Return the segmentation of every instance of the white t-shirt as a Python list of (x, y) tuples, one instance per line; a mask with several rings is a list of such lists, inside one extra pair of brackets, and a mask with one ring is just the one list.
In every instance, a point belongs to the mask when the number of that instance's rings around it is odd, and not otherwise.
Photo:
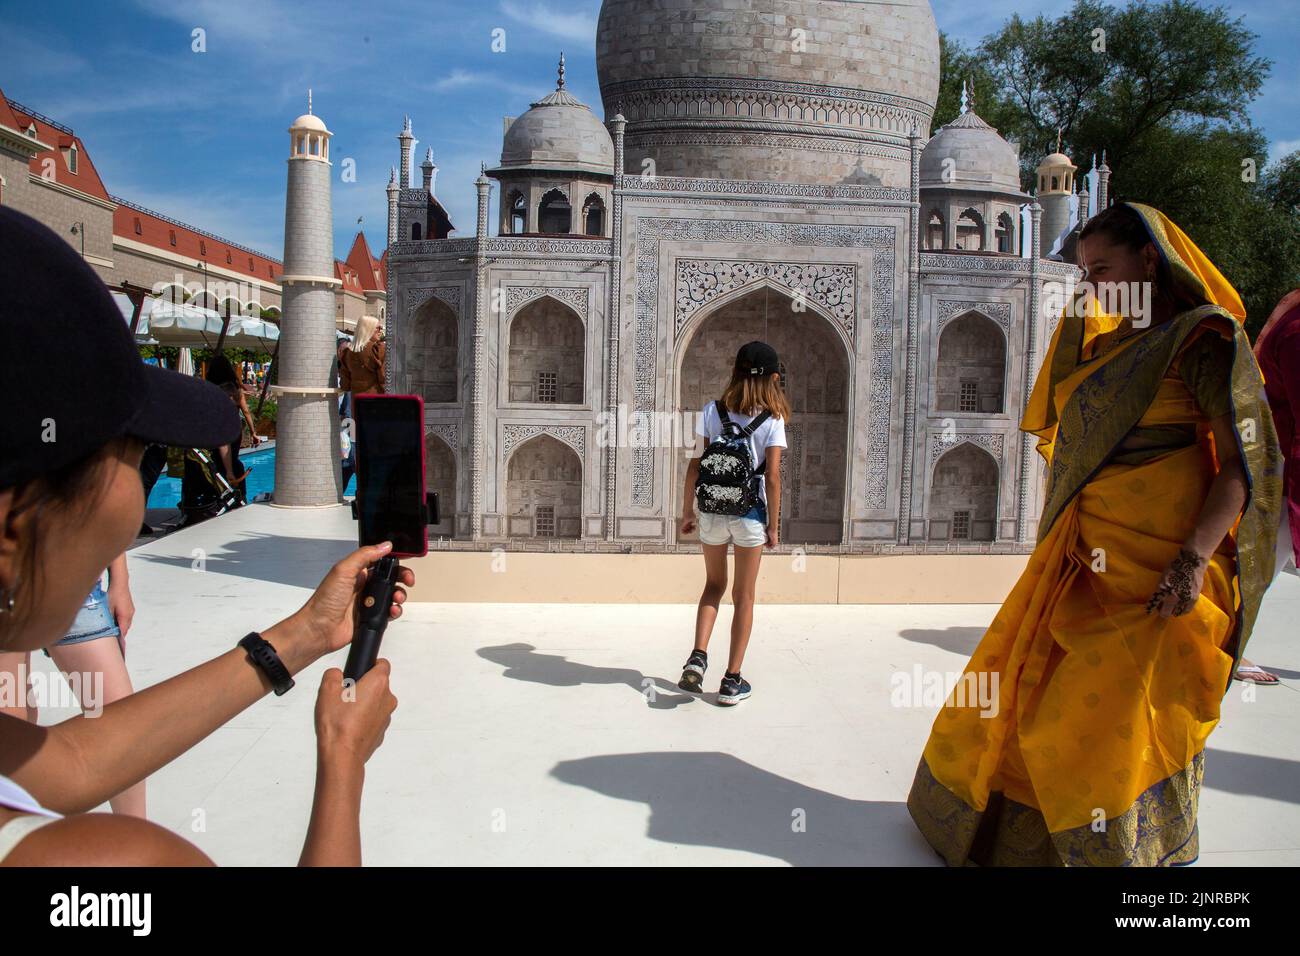
[[(763, 465), (766, 458), (766, 449), (770, 447), (787, 447), (784, 420), (772, 415), (749, 436), (755, 470)], [(723, 435), (723, 429), (715, 402), (710, 402), (704, 409), (697, 423), (696, 434), (703, 437), (705, 446)], [(748, 425), (756, 416), (742, 414), (728, 410), (729, 419), (741, 428)], [(761, 499), (766, 507), (766, 482), (761, 480), (758, 484)]]

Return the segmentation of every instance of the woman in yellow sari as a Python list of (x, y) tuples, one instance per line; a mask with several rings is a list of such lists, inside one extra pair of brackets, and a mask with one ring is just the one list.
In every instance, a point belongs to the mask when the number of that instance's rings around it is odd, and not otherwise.
[(1245, 314), (1237, 293), (1179, 228), (1154, 208), (1121, 203), (1093, 218), (1082, 231), (1079, 247), (1087, 284), (1153, 289), (1145, 316), (1105, 314), (1091, 295), (1064, 311), (1039, 375), (1021, 428), (1036, 435), (1049, 471), (1036, 551), (967, 665), (967, 674), (997, 681), (997, 712), (954, 692), (937, 718), (908, 799), (909, 812), (928, 841), (950, 865), (1181, 865), (1198, 857), (1197, 810), (1205, 744), (1271, 578), (1280, 494), (1281, 460), (1257, 365), (1240, 321)]

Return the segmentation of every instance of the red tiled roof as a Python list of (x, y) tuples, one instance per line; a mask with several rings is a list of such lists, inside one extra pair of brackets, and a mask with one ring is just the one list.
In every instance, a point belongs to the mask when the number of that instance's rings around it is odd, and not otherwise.
[(343, 261), (335, 260), (335, 278), (341, 280), (343, 290), (358, 295), (363, 295), (364, 291), (358, 273)]
[[(30, 160), (29, 167), (34, 175), (48, 177), (52, 173), (55, 182), (105, 201), (110, 201), (109, 195), (83, 143), (70, 129), (18, 103), (6, 99), (0, 90), (0, 123), (25, 132), (34, 127), (36, 139), (47, 144), (53, 144), (54, 148), (40, 151)], [(70, 149), (75, 145), (77, 152), (77, 170), (75, 174), (69, 167)]]
[(279, 260), (151, 211), (119, 197), (112, 197), (118, 206), (114, 213), (114, 236), (138, 242), (193, 260), (277, 284), (284, 268)]
[(374, 257), (369, 248), (364, 232), (359, 230), (345, 262), (359, 275), (362, 288), (367, 291), (381, 291), (386, 289), (386, 279), (379, 262)]
[(380, 288), (386, 291), (388, 282), (387, 269), (387, 250), (386, 248), (379, 262), (379, 266), (382, 282)]

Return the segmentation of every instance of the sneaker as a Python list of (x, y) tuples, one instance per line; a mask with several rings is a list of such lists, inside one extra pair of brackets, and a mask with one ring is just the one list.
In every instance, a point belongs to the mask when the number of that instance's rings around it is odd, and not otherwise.
[(707, 668), (707, 657), (699, 651), (693, 651), (686, 664), (678, 684), (679, 688), (691, 692), (697, 693), (701, 692), (704, 675)]
[(718, 692), (718, 703), (722, 705), (733, 705), (749, 697), (752, 692), (751, 685), (738, 674), (734, 676), (724, 676)]

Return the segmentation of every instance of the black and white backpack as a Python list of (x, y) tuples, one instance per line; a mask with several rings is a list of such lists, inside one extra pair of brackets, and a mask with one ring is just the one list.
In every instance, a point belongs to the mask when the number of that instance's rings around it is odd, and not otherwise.
[(722, 435), (707, 446), (701, 458), (695, 488), (697, 504), (702, 513), (736, 516), (744, 516), (760, 502), (759, 486), (766, 462), (755, 470), (752, 447), (748, 439), (771, 415), (766, 409), (743, 428), (730, 419), (722, 402), (718, 400), (715, 405), (722, 427)]

